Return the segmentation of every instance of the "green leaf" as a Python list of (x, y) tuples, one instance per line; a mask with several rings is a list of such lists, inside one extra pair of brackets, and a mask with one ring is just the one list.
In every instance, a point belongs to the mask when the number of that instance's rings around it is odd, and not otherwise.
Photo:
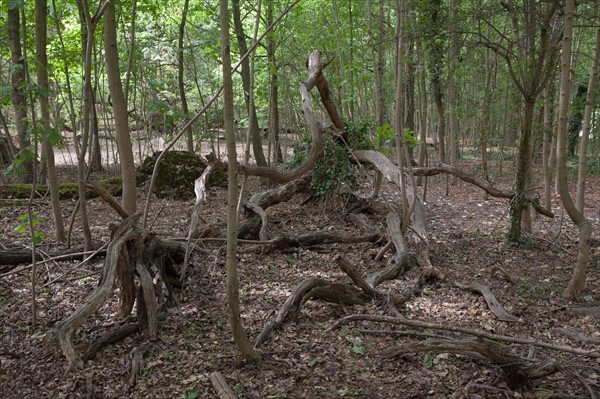
[(200, 393), (198, 388), (197, 387), (193, 387), (195, 388), (187, 389), (184, 393), (184, 399), (195, 399), (199, 397)]

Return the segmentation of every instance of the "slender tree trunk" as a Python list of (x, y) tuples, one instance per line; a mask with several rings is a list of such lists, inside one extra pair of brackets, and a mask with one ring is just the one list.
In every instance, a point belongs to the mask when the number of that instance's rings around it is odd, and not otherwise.
[[(596, 86), (599, 68), (600, 48), (600, 27), (596, 32), (596, 38), (595, 49), (592, 68), (590, 73), (587, 91), (586, 102), (583, 120), (582, 135), (579, 148), (579, 167), (577, 185), (576, 207), (580, 213), (584, 214), (584, 202), (587, 173), (587, 153), (589, 138), (591, 127), (592, 113), (596, 97)], [(600, 16), (600, 5), (597, 3), (597, 12)]]
[[(423, 57), (422, 42), (422, 38), (416, 38), (416, 48), (418, 64), (418, 76), (419, 98), (419, 136), (420, 140), (419, 149), (419, 155), (418, 166), (425, 166), (427, 151), (427, 132), (428, 110), (429, 105), (427, 98), (425, 63)], [(422, 176), (417, 176), (417, 185), (422, 186)]]
[[(242, 61), (241, 76), (242, 74), (242, 84), (244, 92), (244, 97), (248, 112), (254, 112), (250, 117), (251, 123), (249, 127), (249, 133), (252, 139), (253, 153), (258, 166), (266, 166), (267, 164), (264, 154), (256, 112), (254, 107), (250, 107), (249, 100), (250, 81), (249, 64), (248, 57)], [(247, 51), (247, 45), (240, 14), (239, 0), (231, 0), (234, 28), (240, 53), (240, 55), (244, 55)]]
[(566, 165), (568, 112), (571, 74), (570, 64), (572, 48), (572, 36), (575, 0), (566, 0), (564, 9), (565, 17), (561, 62), (560, 90), (557, 158), (559, 179), (559, 194), (564, 207), (569, 216), (579, 229), (579, 237), (577, 261), (570, 281), (564, 293), (565, 298), (574, 299), (584, 286), (586, 280), (591, 236), (592, 232), (592, 224), (576, 207), (572, 200), (568, 189)]
[[(46, 46), (47, 44), (47, 0), (36, 0), (35, 10), (36, 9), (35, 19), (36, 25), (36, 55), (38, 66), (36, 69), (38, 86), (49, 89), (47, 65), (48, 67)], [(59, 197), (57, 176), (54, 158), (54, 151), (50, 137), (44, 137), (43, 145), (43, 149), (46, 160), (48, 179), (48, 185), (50, 193), (55, 230), (55, 236), (58, 241), (64, 241), (66, 238)], [(39, 97), (41, 116), (40, 125), (44, 131), (51, 131), (50, 120), (49, 101), (47, 96), (43, 94)]]
[[(184, 0), (184, 4), (182, 12), (181, 22), (178, 29), (178, 83), (183, 113), (187, 119), (189, 112), (185, 90), (184, 79), (184, 52), (183, 45), (186, 21), (189, 5), (189, 0)], [(193, 133), (191, 125), (187, 128), (186, 139), (186, 149), (190, 152), (194, 152)]]
[[(269, 111), (269, 144), (273, 152), (273, 163), (283, 162), (283, 158), (280, 141), (280, 113), (278, 104), (279, 98), (279, 90), (278, 68), (275, 57), (275, 32), (271, 31), (267, 36), (267, 57), (270, 73)], [(271, 25), (273, 21), (273, 0), (266, 0), (266, 20), (267, 26)]]
[[(451, 29), (450, 36), (450, 53), (448, 59), (448, 81), (447, 79), (448, 105), (449, 112), (448, 121), (450, 148), (450, 165), (458, 167), (458, 133), (457, 106), (455, 76), (458, 63), (459, 50), (458, 45), (458, 40), (456, 31), (457, 17), (455, 0), (449, 0), (448, 3), (450, 18), (450, 25)], [(457, 183), (457, 178), (454, 176), (450, 179), (453, 185)]]
[(552, 155), (554, 153), (552, 144), (554, 141), (552, 138), (552, 108), (553, 100), (551, 94), (551, 85), (549, 85), (544, 91), (544, 110), (543, 133), (542, 164), (544, 176), (544, 207), (548, 210), (552, 210), (551, 194), (553, 178), (553, 169), (551, 161)]
[(112, 106), (115, 120), (115, 127), (120, 160), (121, 165), (123, 194), (122, 195), (122, 204), (125, 211), (131, 215), (136, 211), (136, 173), (131, 140), (129, 131), (127, 109), (123, 93), (120, 75), (117, 42), (116, 27), (115, 6), (114, 2), (108, 1), (104, 15), (104, 43), (107, 75), (112, 102)]
[(228, 204), (227, 227), (227, 253), (226, 257), (227, 279), (227, 298), (229, 309), (229, 318), (234, 340), (244, 360), (258, 361), (258, 356), (247, 339), (241, 322), (239, 296), (239, 284), (237, 270), (237, 261), (236, 257), (238, 221), (237, 206), (237, 161), (235, 135), (234, 131), (233, 94), (229, 37), (229, 12), (227, 0), (220, 0), (221, 51), (223, 72), (224, 118), (224, 125), (227, 144), (228, 168)]
[(525, 101), (524, 108), (523, 126), (519, 148), (519, 153), (516, 180), (516, 185), (515, 196), (511, 205), (511, 224), (508, 237), (510, 241), (517, 241), (521, 236), (521, 232), (523, 213), (526, 204), (525, 195), (526, 195), (528, 171), (527, 169), (531, 167), (531, 140), (532, 128), (535, 104), (534, 100)]
[[(7, 17), (8, 37), (10, 49), (12, 70), (11, 79), (11, 90), (13, 106), (15, 114), (15, 123), (17, 128), (17, 132), (20, 151), (25, 151), (31, 144), (27, 134), (27, 122), (26, 99), (23, 90), (25, 79), (25, 72), (26, 64), (22, 53), (20, 29), (20, 11), (18, 5), (9, 3)], [(24, 183), (32, 183), (33, 171), (33, 161), (30, 159), (24, 162), (25, 168), (23, 175), (19, 177)]]

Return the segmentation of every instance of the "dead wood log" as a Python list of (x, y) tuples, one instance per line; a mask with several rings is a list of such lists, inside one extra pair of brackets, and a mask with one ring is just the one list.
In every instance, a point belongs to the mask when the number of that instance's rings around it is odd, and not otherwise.
[[(425, 207), (415, 188), (412, 184), (412, 179), (405, 185), (408, 202), (411, 206), (412, 213), (409, 214), (412, 221), (410, 226), (415, 236), (417, 261), (423, 270), (427, 270), (427, 275), (434, 275), (441, 279), (443, 275), (440, 271), (431, 264), (429, 253), (429, 247)], [(401, 191), (403, 189), (402, 178), (400, 169), (396, 166), (384, 155), (378, 151), (366, 150), (352, 151), (352, 155), (359, 163), (368, 163), (372, 165), (382, 174), (384, 178), (398, 186)]]
[(98, 352), (104, 348), (115, 343), (119, 342), (124, 339), (138, 332), (139, 328), (138, 324), (127, 324), (129, 325), (122, 326), (105, 334), (98, 339), (86, 349), (81, 358), (84, 363), (95, 358)]
[(136, 347), (130, 352), (131, 360), (130, 375), (128, 384), (130, 389), (136, 384), (138, 380), (141, 375), (143, 369), (144, 357), (145, 352), (149, 349), (147, 344), (141, 344), (140, 346)]
[(292, 248), (299, 247), (310, 247), (318, 245), (331, 244), (335, 243), (350, 244), (365, 242), (377, 242), (381, 237), (381, 235), (377, 233), (373, 233), (359, 236), (325, 232), (317, 232), (295, 237), (280, 237), (273, 240), (270, 243), (265, 249), (267, 253), (275, 251), (281, 251)]
[(471, 283), (466, 285), (455, 282), (455, 285), (459, 288), (463, 290), (469, 290), (477, 292), (481, 294), (486, 302), (490, 310), (499, 320), (510, 322), (519, 321), (519, 319), (513, 316), (506, 311), (498, 301), (495, 296), (492, 292), (489, 287), (476, 282)]
[[(154, 294), (153, 278), (155, 272), (148, 266), (154, 266), (159, 274), (160, 279), (165, 285), (171, 297), (172, 290), (179, 278), (176, 268), (183, 259), (183, 248), (180, 244), (158, 239), (155, 235), (136, 227), (135, 223), (142, 213), (138, 213), (127, 218), (113, 232), (113, 237), (108, 247), (103, 271), (99, 285), (82, 306), (64, 320), (58, 323), (54, 329), (48, 332), (47, 339), (51, 341), (58, 342), (68, 362), (67, 371), (83, 366), (83, 362), (75, 350), (72, 343), (72, 335), (75, 329), (103, 305), (111, 293), (117, 276), (121, 278), (125, 275), (122, 269), (130, 268), (136, 272), (141, 282), (142, 287), (138, 296), (138, 324), (140, 331), (146, 332), (150, 339), (155, 338), (157, 334), (156, 300)], [(126, 301), (121, 303), (120, 315), (127, 315), (131, 308), (131, 303)], [(121, 290), (135, 290), (135, 284), (120, 281)]]
[(382, 270), (376, 272), (367, 277), (366, 281), (369, 286), (374, 289), (377, 285), (383, 281), (395, 278), (404, 270), (408, 262), (408, 249), (401, 231), (401, 223), (399, 215), (391, 211), (387, 216), (387, 222), (390, 239), (396, 248), (396, 254), (391, 258), (389, 260), (386, 267)]
[(206, 185), (215, 168), (215, 163), (210, 163), (205, 169), (203, 173), (194, 183), (194, 190), (196, 197), (188, 233), (186, 250), (181, 270), (181, 283), (185, 283), (185, 277), (192, 249), (191, 242), (193, 238), (197, 233), (199, 224), (201, 220), (200, 215), (206, 200)]
[[(92, 251), (84, 252), (82, 248), (69, 249), (49, 252), (36, 251), (36, 259), (42, 259), (50, 261), (71, 261), (82, 260), (102, 247), (95, 242), (92, 246)], [(0, 250), (0, 265), (6, 265), (10, 267), (1, 268), (0, 273), (5, 273), (11, 270), (14, 266), (25, 263), (32, 263), (32, 253), (31, 249), (10, 248)], [(96, 253), (95, 256), (104, 256), (107, 251), (101, 250)]]
[(275, 319), (266, 323), (258, 337), (255, 344), (255, 348), (265, 342), (273, 330), (279, 328), (287, 318), (294, 319), (298, 316), (301, 306), (308, 300), (312, 298), (320, 298), (335, 303), (340, 303), (352, 305), (365, 303), (368, 297), (365, 293), (347, 284), (337, 283), (332, 283), (324, 279), (311, 277), (304, 280), (297, 285), (287, 299), (279, 311)]
[(542, 378), (555, 373), (561, 370), (559, 363), (553, 360), (543, 363), (537, 362), (514, 355), (510, 353), (504, 348), (489, 341), (428, 339), (420, 342), (412, 342), (408, 344), (391, 347), (383, 351), (383, 356), (388, 357), (394, 357), (409, 353), (432, 352), (453, 353), (486, 360), (498, 366), (503, 370), (506, 383), (509, 388), (513, 389), (517, 389), (530, 386), (533, 379)]
[(483, 339), (537, 347), (569, 353), (585, 357), (600, 359), (600, 351), (590, 351), (563, 345), (556, 345), (532, 339), (524, 339), (513, 337), (489, 333), (484, 331), (479, 331), (474, 329), (444, 324), (446, 325), (417, 320), (379, 315), (356, 314), (342, 317), (326, 330), (330, 331), (339, 328), (343, 325), (356, 321), (362, 321), (381, 322), (425, 329), (448, 331), (474, 336)]
[(590, 316), (597, 319), (600, 319), (600, 306), (597, 306), (593, 307), (575, 307), (570, 309), (571, 312), (577, 315), (584, 316)]
[[(498, 198), (512, 199), (515, 195), (515, 193), (501, 191), (493, 186), (487, 181), (476, 176), (471, 175), (459, 168), (445, 164), (440, 164), (430, 167), (425, 167), (413, 168), (413, 174), (416, 176), (431, 176), (439, 174), (450, 174), (457, 177), (466, 182), (474, 185), (482, 189), (488, 194)], [(537, 212), (551, 218), (555, 215), (550, 211), (542, 207), (537, 197), (530, 196), (525, 199), (535, 208)]]
[(229, 386), (222, 375), (218, 372), (214, 372), (210, 374), (209, 378), (214, 389), (217, 395), (221, 399), (237, 399), (237, 396)]
[(135, 214), (125, 220), (121, 225), (115, 235), (107, 250), (107, 256), (100, 284), (94, 292), (89, 296), (84, 305), (77, 310), (64, 320), (58, 323), (54, 330), (49, 331), (50, 339), (56, 337), (64, 355), (67, 359), (67, 372), (71, 371), (75, 368), (83, 368), (83, 363), (78, 353), (76, 352), (72, 342), (72, 335), (75, 329), (80, 325), (105, 303), (113, 289), (116, 275), (118, 259), (124, 245), (134, 234), (133, 225), (142, 214)]

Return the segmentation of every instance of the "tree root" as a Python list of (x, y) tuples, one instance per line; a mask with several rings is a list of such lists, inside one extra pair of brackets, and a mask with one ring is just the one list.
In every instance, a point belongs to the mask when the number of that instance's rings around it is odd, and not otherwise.
[(174, 297), (173, 290), (179, 282), (179, 275), (175, 265), (180, 264), (184, 256), (183, 247), (177, 243), (158, 239), (155, 235), (134, 226), (142, 213), (138, 213), (127, 218), (118, 226), (113, 228), (113, 236), (108, 248), (103, 271), (99, 285), (82, 306), (48, 332), (47, 339), (58, 343), (67, 360), (67, 372), (83, 367), (83, 360), (75, 350), (72, 341), (72, 333), (106, 302), (113, 290), (117, 276), (120, 284), (120, 316), (126, 316), (131, 312), (135, 297), (135, 276), (137, 275), (140, 281), (137, 296), (138, 325), (139, 331), (146, 334), (149, 339), (157, 338), (157, 307), (153, 280), (155, 276), (161, 277), (157, 280), (164, 285), (170, 298)]
[(385, 357), (394, 357), (409, 353), (434, 352), (450, 353), (459, 354), (475, 358), (486, 360), (501, 367), (508, 387), (512, 389), (516, 389), (530, 386), (533, 379), (542, 378), (555, 373), (562, 369), (556, 360), (552, 360), (545, 363), (540, 363), (516, 356), (510, 353), (504, 348), (489, 341), (427, 339), (419, 342), (412, 342), (408, 344), (390, 347), (381, 354)]

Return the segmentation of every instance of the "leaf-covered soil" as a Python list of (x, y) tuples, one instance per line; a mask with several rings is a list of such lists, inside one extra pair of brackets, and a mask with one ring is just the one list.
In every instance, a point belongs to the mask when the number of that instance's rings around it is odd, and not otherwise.
[[(379, 301), (352, 307), (312, 300), (305, 303), (298, 319), (287, 323), (259, 348), (260, 364), (241, 362), (230, 334), (225, 290), (224, 241), (202, 239), (194, 243), (193, 264), (188, 271), (184, 302), (178, 307), (163, 308), (158, 341), (148, 343), (138, 384), (131, 385), (131, 352), (145, 341), (135, 335), (105, 348), (81, 370), (64, 375), (65, 359), (59, 350), (45, 346), (43, 334), (81, 305), (96, 286), (102, 269), (102, 258), (79, 267), (77, 262), (50, 262), (38, 265), (38, 327), (31, 328), (31, 269), (0, 277), (0, 398), (216, 398), (208, 376), (219, 371), (239, 398), (588, 398), (600, 394), (600, 360), (555, 351), (499, 342), (522, 357), (532, 356), (541, 361), (554, 357), (563, 367), (559, 373), (535, 381), (530, 389), (508, 389), (500, 368), (484, 360), (443, 353), (410, 354), (391, 359), (381, 355), (389, 346), (421, 341), (425, 334), (457, 338), (472, 338), (444, 331), (422, 330), (371, 322), (355, 322), (334, 330), (328, 330), (339, 318), (353, 313), (395, 315), (390, 307)], [(445, 193), (445, 176), (428, 179), (426, 205), (430, 230), (431, 262), (445, 273), (445, 279), (426, 284), (422, 292), (397, 310), (406, 318), (598, 351), (600, 340), (600, 320), (587, 316), (576, 316), (570, 309), (573, 305), (592, 306), (600, 304), (600, 241), (599, 232), (600, 178), (589, 178), (586, 213), (594, 227), (589, 276), (579, 304), (568, 303), (561, 297), (575, 262), (578, 232), (560, 207), (560, 199), (554, 198), (555, 219), (535, 218), (532, 233), (517, 247), (504, 241), (509, 221), (507, 201), (493, 198), (484, 201), (481, 190), (463, 183), (450, 186), (448, 197)], [(366, 275), (384, 266), (390, 252), (380, 261), (374, 260), (384, 241), (376, 244), (332, 245), (265, 254), (245, 253), (250, 244), (241, 242), (238, 260), (243, 323), (248, 336), (254, 341), (267, 321), (273, 318), (293, 288), (305, 278), (315, 276), (334, 281), (352, 283), (333, 262), (336, 255), (344, 254)], [(339, 203), (306, 202), (306, 194), (268, 209), (268, 238), (298, 235), (322, 230), (358, 235), (386, 231), (385, 213), (398, 208), (399, 198), (394, 186), (384, 186), (384, 191), (361, 218), (368, 223), (359, 227)], [(151, 229), (164, 237), (185, 238), (194, 201), (151, 200)], [(72, 335), (81, 353), (106, 332), (124, 322), (117, 317), (117, 293), (108, 303)], [(117, 215), (100, 199), (90, 199), (89, 210), (94, 240), (101, 243), (109, 239), (108, 224), (120, 222)], [(519, 321), (503, 323), (492, 314), (481, 295), (457, 288), (454, 283), (477, 282), (488, 285), (504, 308)], [(25, 207), (1, 207), (2, 247), (25, 247), (27, 239), (13, 230)], [(202, 214), (203, 220), (225, 229), (226, 190), (211, 188)], [(383, 283), (378, 290), (395, 296), (413, 286), (420, 271), (412, 257), (409, 270), (396, 280)], [(51, 233), (48, 201), (33, 207), (42, 222), (37, 226)], [(40, 249), (51, 251), (63, 248), (48, 237)], [(76, 206), (73, 201), (63, 201), (63, 212), (68, 217)], [(266, 189), (257, 179), (248, 182), (252, 193)], [(77, 223), (73, 232), (73, 243), (82, 241)], [(140, 189), (139, 209), (144, 207), (146, 192)], [(494, 182), (508, 190), (510, 180)], [(499, 267), (513, 279), (511, 283), (502, 272), (491, 275)]]

